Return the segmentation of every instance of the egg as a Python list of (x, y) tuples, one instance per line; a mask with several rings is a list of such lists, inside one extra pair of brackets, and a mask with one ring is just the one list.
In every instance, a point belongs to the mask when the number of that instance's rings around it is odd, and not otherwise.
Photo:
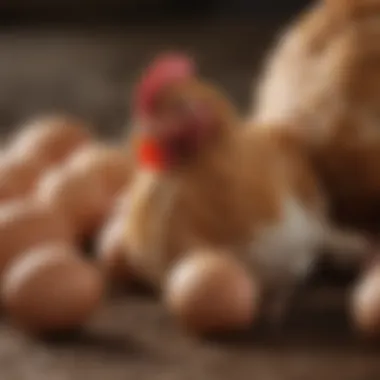
[(84, 148), (78, 150), (70, 159), (67, 165), (75, 170), (81, 170), (90, 173), (96, 173), (101, 176), (110, 193), (114, 196), (126, 185), (130, 175), (130, 163), (127, 154), (122, 148), (115, 146), (98, 143), (83, 147)]
[(0, 276), (12, 260), (19, 254), (30, 247), (39, 244), (50, 241), (72, 241), (73, 237), (72, 232), (60, 214), (40, 203), (27, 200), (19, 200), (0, 205), (0, 244), (1, 248), (0, 255)]
[(3, 153), (0, 157), (0, 201), (4, 201), (11, 200), (28, 196), (33, 190), (41, 173), (39, 166), (33, 161), (28, 160), (21, 156), (16, 156)]
[(34, 119), (22, 126), (18, 133), (13, 137), (9, 143), (9, 151), (11, 155), (24, 157), (38, 164), (42, 169), (62, 162), (74, 151), (81, 146), (88, 143), (92, 140), (89, 128), (84, 122), (73, 117), (56, 115)]
[(163, 292), (165, 303), (172, 314), (185, 329), (191, 332), (199, 334), (208, 334), (243, 329), (250, 325), (258, 312), (260, 296), (260, 288), (258, 283), (245, 271), (243, 266), (232, 257), (223, 252), (207, 250), (200, 250), (186, 256), (175, 265), (169, 272), (163, 288)]
[(48, 206), (60, 210), (72, 227), (77, 238), (80, 239), (87, 237), (96, 231), (101, 225), (104, 219), (112, 206), (112, 200), (103, 181), (101, 176), (96, 172), (87, 172), (64, 167), (60, 167), (49, 171), (39, 183), (36, 190), (36, 198), (44, 203)]
[(123, 284), (127, 283), (130, 277), (130, 269), (127, 261), (126, 248), (124, 242), (125, 216), (122, 212), (111, 216), (111, 217), (105, 224), (97, 238), (96, 245), (96, 255), (101, 267), (107, 278), (108, 278), (113, 282), (119, 284)]
[(371, 336), (371, 335), (380, 336), (380, 263), (375, 263), (368, 271), (364, 273), (355, 286), (352, 294), (351, 303), (352, 320), (355, 326), (358, 330), (366, 335)]
[(87, 322), (100, 305), (104, 292), (104, 285), (101, 273), (80, 257), (80, 253), (71, 245), (66, 243), (53, 243), (34, 247), (26, 251), (14, 261), (5, 273), (1, 282), (1, 293), (3, 306), (12, 324), (25, 331), (35, 334), (43, 334), (55, 332), (60, 332), (77, 328)]

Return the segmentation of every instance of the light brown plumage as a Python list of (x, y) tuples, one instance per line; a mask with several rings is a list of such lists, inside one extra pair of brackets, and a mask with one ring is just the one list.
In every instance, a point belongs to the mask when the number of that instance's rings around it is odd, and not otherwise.
[(305, 145), (308, 148), (318, 173), (326, 189), (338, 219), (357, 224), (367, 224), (380, 219), (380, 50), (379, 46), (380, 30), (380, 0), (326, 0), (318, 2), (297, 19), (282, 34), (264, 66), (264, 73), (256, 95), (252, 118), (258, 122), (265, 123), (290, 121), (303, 126), (302, 133)]
[[(154, 115), (156, 125), (160, 125), (162, 115), (168, 115), (173, 110), (172, 101), (175, 97), (205, 102), (216, 123), (212, 138), (201, 140), (194, 151), (184, 157), (179, 154), (179, 160), (161, 172), (142, 168), (137, 171), (131, 186), (130, 207), (126, 225), (126, 239), (131, 267), (146, 279), (158, 285), (162, 283), (168, 270), (178, 259), (192, 250), (204, 247), (220, 247), (227, 248), (256, 275), (262, 279), (267, 289), (275, 288), (275, 292), (287, 293), (299, 279), (304, 278), (312, 268), (323, 245), (330, 245), (336, 236), (327, 219), (325, 201), (302, 145), (286, 128), (244, 128), (231, 103), (215, 88), (197, 80), (178, 86), (174, 86), (161, 93), (162, 98), (160, 112)], [(354, 254), (365, 253), (366, 241), (359, 236), (341, 233), (347, 237), (340, 241), (339, 248), (349, 248)], [(165, 146), (164, 138), (166, 131), (154, 129), (156, 140)]]

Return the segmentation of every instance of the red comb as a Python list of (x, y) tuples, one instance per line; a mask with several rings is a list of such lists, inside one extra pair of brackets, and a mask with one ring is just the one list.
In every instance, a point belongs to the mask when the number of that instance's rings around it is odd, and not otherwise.
[(137, 88), (136, 95), (135, 111), (136, 111), (138, 115), (144, 114), (148, 114), (152, 109), (156, 94), (164, 87), (178, 81), (186, 80), (194, 75), (195, 69), (193, 61), (187, 55), (176, 53), (172, 53), (159, 56), (147, 69), (145, 74)]

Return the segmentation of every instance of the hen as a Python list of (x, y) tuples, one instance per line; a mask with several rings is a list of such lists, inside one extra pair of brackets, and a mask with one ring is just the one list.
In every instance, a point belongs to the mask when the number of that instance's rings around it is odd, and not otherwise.
[(252, 119), (259, 123), (282, 123), (287, 120), (293, 125), (301, 125), (297, 133), (302, 136), (320, 178), (327, 191), (337, 219), (357, 224), (369, 226), (380, 219), (380, 44), (380, 0), (325, 0), (319, 1), (298, 18), (282, 33), (281, 37), (269, 56), (255, 97)]
[[(345, 260), (352, 254), (356, 259), (367, 252), (367, 241), (360, 235), (339, 230), (329, 223), (324, 195), (308, 162), (302, 145), (282, 128), (246, 128), (233, 105), (219, 89), (201, 79), (185, 56), (162, 58), (151, 66), (137, 91), (135, 120), (138, 127), (138, 168), (131, 186), (130, 203), (125, 239), (131, 266), (147, 280), (160, 287), (169, 268), (180, 258), (192, 250), (206, 248), (227, 248), (240, 263), (261, 279), (270, 304), (269, 310), (281, 310), (294, 286), (310, 272), (323, 246), (331, 247), (333, 253)], [(273, 315), (282, 313), (273, 311)]]

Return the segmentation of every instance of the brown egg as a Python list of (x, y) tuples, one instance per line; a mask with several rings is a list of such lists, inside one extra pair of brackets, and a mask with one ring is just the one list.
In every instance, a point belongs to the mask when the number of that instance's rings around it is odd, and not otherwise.
[(0, 255), (0, 276), (8, 264), (19, 254), (32, 246), (46, 242), (53, 241), (72, 241), (72, 232), (59, 213), (39, 203), (25, 200), (21, 200), (3, 204), (0, 207), (0, 244), (1, 248)]
[(129, 179), (130, 171), (130, 165), (127, 154), (122, 148), (114, 146), (99, 143), (86, 146), (76, 152), (70, 159), (67, 165), (75, 170), (81, 170), (90, 173), (97, 173), (102, 177), (107, 187), (112, 195), (117, 194), (126, 184)]
[(24, 157), (7, 154), (3, 154), (0, 158), (0, 201), (16, 199), (24, 197), (31, 193), (41, 173), (39, 166), (33, 161), (28, 160)]
[(61, 243), (52, 243), (33, 248), (26, 252), (15, 260), (5, 273), (2, 282), (1, 292), (3, 305), (12, 323), (16, 326), (28, 332), (37, 334), (63, 331), (80, 327), (90, 318), (100, 305), (104, 290), (104, 286), (101, 274), (91, 265), (82, 259), (79, 252), (69, 244)]
[(231, 257), (221, 252), (205, 250), (187, 256), (171, 269), (164, 287), (164, 298), (169, 309), (183, 327), (190, 331), (200, 334), (206, 334), (241, 329), (249, 326), (257, 313), (260, 291), (257, 283), (247, 274), (242, 265)]
[(355, 287), (352, 296), (352, 301), (351, 308), (354, 325), (362, 332), (366, 335), (380, 335), (380, 263), (376, 263), (373, 267), (368, 270), (358, 282)]
[(130, 270), (127, 261), (127, 256), (125, 252), (126, 248), (124, 242), (125, 216), (121, 213), (112, 216), (103, 227), (97, 239), (96, 246), (97, 257), (102, 269), (110, 280), (120, 284), (125, 283), (130, 279)]
[(100, 227), (104, 219), (112, 206), (112, 200), (99, 173), (86, 172), (78, 170), (73, 170), (65, 167), (61, 167), (48, 172), (38, 185), (36, 192), (37, 199), (41, 200), (50, 207), (60, 210), (74, 230), (77, 238), (87, 237)]
[(42, 168), (59, 163), (66, 159), (71, 153), (81, 146), (91, 141), (91, 135), (88, 127), (81, 121), (73, 117), (57, 116), (48, 116), (35, 119), (24, 125), (10, 143), (9, 154), (23, 157), (36, 162)]

